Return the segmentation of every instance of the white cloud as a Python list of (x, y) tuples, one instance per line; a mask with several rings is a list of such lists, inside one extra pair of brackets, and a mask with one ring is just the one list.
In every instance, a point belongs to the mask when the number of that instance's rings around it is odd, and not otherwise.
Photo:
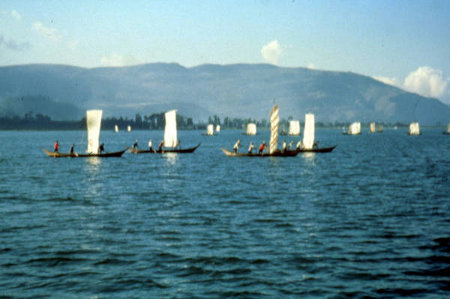
[(119, 54), (114, 53), (109, 56), (103, 56), (101, 59), (101, 65), (105, 66), (114, 67), (119, 67), (123, 66), (134, 65), (139, 63), (139, 61), (133, 57), (119, 55)]
[(395, 86), (399, 86), (399, 80), (397, 78), (393, 77), (375, 76), (374, 75), (374, 79), (389, 85)]
[(280, 44), (277, 40), (274, 40), (263, 46), (261, 50), (261, 54), (265, 62), (267, 62), (273, 64), (277, 64), (278, 60), (279, 59), (283, 52), (282, 48)]
[(50, 27), (46, 27), (45, 25), (40, 22), (35, 22), (32, 26), (32, 28), (40, 34), (44, 36), (50, 40), (54, 42), (61, 40), (62, 36), (56, 29)]
[(20, 14), (15, 10), (13, 9), (11, 12), (11, 16), (17, 20), (20, 21), (22, 18)]
[(18, 51), (28, 50), (28, 49), (32, 48), (30, 43), (26, 42), (20, 43), (13, 40), (6, 40), (0, 33), (0, 48), (3, 47), (4, 47), (9, 50)]
[(406, 77), (404, 81), (403, 86), (406, 90), (425, 96), (431, 97), (440, 98), (446, 94), (450, 79), (449, 77), (445, 78), (441, 70), (431, 68), (427, 66), (423, 66), (412, 72)]

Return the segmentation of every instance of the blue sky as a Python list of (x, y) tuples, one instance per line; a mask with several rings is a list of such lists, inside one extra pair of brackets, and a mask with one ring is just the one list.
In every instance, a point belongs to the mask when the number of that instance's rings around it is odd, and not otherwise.
[(291, 0), (205, 1), (105, 1), (56, 1), (50, 0), (40, 1), (2, 0), (0, 4), (0, 66), (35, 63), (47, 63), (66, 64), (85, 67), (119, 66), (159, 62), (175, 62), (187, 67), (208, 63), (220, 64), (243, 63), (270, 63), (284, 67), (306, 67), (326, 70), (349, 71), (373, 77), (390, 84), (428, 96), (436, 97), (450, 105), (450, 1), (438, 0), (352, 1)]

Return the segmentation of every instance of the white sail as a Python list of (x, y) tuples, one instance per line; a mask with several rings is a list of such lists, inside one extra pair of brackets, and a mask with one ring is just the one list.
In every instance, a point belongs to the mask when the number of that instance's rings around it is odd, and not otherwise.
[(166, 125), (165, 123), (164, 140), (164, 146), (167, 147), (175, 147), (178, 145), (177, 132), (176, 114), (176, 110), (172, 110), (165, 113), (165, 119)]
[(119, 132), (118, 125), (115, 125), (115, 131), (116, 133)]
[(370, 123), (370, 133), (375, 133), (376, 129), (376, 125), (375, 122), (371, 122), (373, 123)]
[(214, 125), (212, 124), (208, 124), (207, 127), (207, 135), (211, 136), (214, 135)]
[(349, 134), (351, 135), (355, 135), (360, 134), (361, 130), (361, 123), (359, 122), (356, 122), (352, 123), (349, 127)]
[(303, 136), (303, 147), (306, 149), (313, 149), (315, 138), (315, 115), (311, 113), (309, 113), (305, 115), (305, 124)]
[(271, 132), (270, 141), (269, 153), (271, 154), (273, 153), (277, 150), (278, 136), (279, 116), (279, 110), (278, 105), (274, 105), (270, 113)]
[(383, 133), (383, 125), (377, 125), (377, 132), (381, 133), (382, 131)]
[(257, 131), (257, 128), (255, 123), (250, 123), (248, 124), (247, 125), (247, 135), (256, 135)]
[(219, 133), (221, 128), (220, 125), (216, 125), (216, 132)]
[(92, 154), (97, 154), (98, 152), (99, 144), (99, 140), (101, 125), (102, 114), (102, 110), (89, 110), (86, 112), (87, 118), (86, 117), (87, 128), (87, 132), (88, 142), (87, 153)]
[(131, 132), (131, 127), (132, 126), (128, 125), (127, 130), (129, 132)]
[(447, 126), (447, 133), (450, 133), (450, 123), (448, 123)]
[(289, 135), (295, 135), (295, 136), (300, 134), (300, 122), (297, 120), (293, 120), (289, 121)]
[(412, 122), (414, 123), (410, 123), (409, 130), (409, 134), (412, 135), (420, 135), (420, 131), (419, 124), (418, 122)]

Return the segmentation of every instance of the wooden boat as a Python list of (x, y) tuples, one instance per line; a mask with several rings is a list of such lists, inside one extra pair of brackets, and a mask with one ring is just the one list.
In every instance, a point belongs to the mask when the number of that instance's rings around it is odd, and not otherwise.
[(223, 148), (220, 149), (227, 155), (225, 156), (238, 157), (271, 157), (269, 156), (278, 157), (291, 157), (295, 156), (299, 153), (298, 151), (288, 150), (284, 151), (278, 150), (272, 153), (268, 153), (266, 152), (259, 154), (261, 153), (236, 153)]
[(299, 149), (298, 152), (301, 153), (328, 153), (333, 151), (336, 147), (336, 144), (335, 146), (323, 148), (304, 149)]
[(83, 154), (75, 153), (67, 153), (51, 152), (44, 149), (43, 150), (48, 156), (58, 158), (68, 157), (73, 158), (99, 157), (121, 157), (127, 148), (121, 151), (116, 152), (104, 153), (98, 153), (99, 149), (99, 141), (101, 125), (102, 110), (87, 110), (86, 115), (87, 132), (88, 144), (87, 153)]
[(319, 148), (315, 142), (315, 115), (311, 113), (309, 113), (305, 115), (305, 123), (303, 137), (303, 145), (301, 149), (297, 149), (299, 153), (328, 153), (333, 151), (336, 146), (336, 145), (331, 147), (323, 148)]
[(59, 158), (65, 157), (74, 158), (78, 158), (99, 157), (105, 158), (110, 157), (120, 157), (124, 154), (127, 149), (117, 152), (113, 152), (98, 154), (93, 154), (85, 153), (87, 154), (72, 153), (74, 154), (66, 153), (52, 152), (45, 149), (42, 150), (50, 157)]
[(130, 150), (128, 151), (134, 154), (146, 154), (144, 153), (151, 154), (155, 154), (174, 153), (193, 153), (201, 144), (200, 142), (197, 146), (190, 148), (183, 149), (181, 148), (174, 148), (164, 149), (160, 151), (158, 150), (140, 150), (131, 148), (127, 149)]

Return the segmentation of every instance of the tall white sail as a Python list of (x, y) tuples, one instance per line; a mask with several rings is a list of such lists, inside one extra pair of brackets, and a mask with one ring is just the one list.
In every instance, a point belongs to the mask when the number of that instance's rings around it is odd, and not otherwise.
[(274, 105), (270, 113), (271, 132), (270, 141), (269, 153), (271, 154), (273, 153), (277, 150), (278, 136), (279, 116), (279, 110), (278, 105)]
[(165, 113), (165, 119), (166, 125), (165, 123), (164, 140), (164, 146), (167, 147), (175, 147), (178, 145), (177, 132), (176, 114), (176, 110), (172, 110)]
[(115, 125), (115, 131), (116, 133), (119, 132), (118, 125)]
[(130, 132), (131, 132), (131, 126), (129, 124), (127, 127), (127, 131)]
[(420, 131), (419, 124), (418, 122), (412, 122), (414, 123), (410, 123), (409, 130), (409, 134), (412, 135), (420, 135)]
[(356, 122), (352, 123), (349, 127), (349, 134), (351, 135), (355, 135), (360, 134), (361, 130), (361, 123), (359, 122)]
[(208, 124), (207, 127), (207, 135), (212, 136), (214, 133), (214, 125), (212, 124)]
[(219, 133), (221, 128), (221, 126), (220, 125), (216, 125), (216, 132)]
[(450, 123), (448, 123), (447, 126), (447, 133), (450, 133)]
[(306, 149), (313, 149), (315, 137), (315, 115), (311, 113), (309, 113), (305, 115), (305, 124), (303, 138), (303, 147)]
[(376, 129), (376, 125), (375, 122), (371, 122), (373, 123), (370, 123), (370, 133), (375, 133)]
[(248, 124), (247, 125), (247, 135), (256, 135), (257, 131), (257, 128), (255, 123), (250, 123)]
[(101, 125), (102, 114), (102, 110), (89, 110), (86, 112), (87, 132), (88, 142), (87, 153), (92, 154), (97, 154), (98, 152), (99, 144), (99, 140)]
[(289, 135), (295, 135), (295, 136), (300, 134), (300, 122), (297, 120), (293, 120), (289, 121)]

